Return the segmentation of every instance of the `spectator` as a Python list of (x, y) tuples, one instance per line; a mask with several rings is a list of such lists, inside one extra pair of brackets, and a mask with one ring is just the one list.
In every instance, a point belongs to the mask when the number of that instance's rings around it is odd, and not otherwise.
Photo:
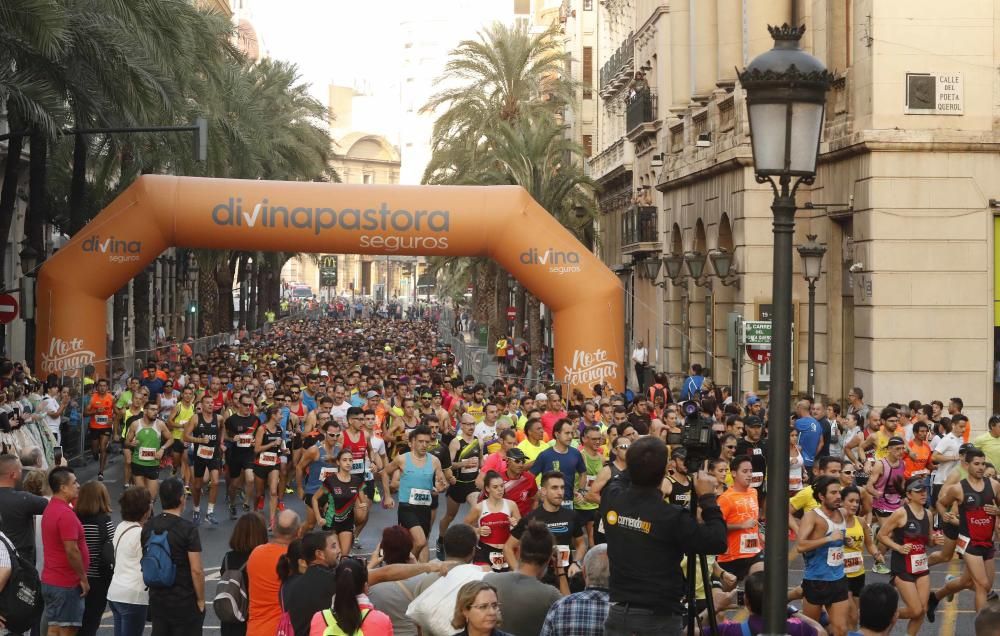
[[(553, 604), (561, 598), (560, 590), (538, 580), (546, 573), (553, 556), (555, 541), (545, 524), (539, 521), (531, 521), (526, 526), (520, 540), (520, 556), (516, 572), (490, 573), (482, 581), (494, 587), (501, 603), (512, 609), (504, 617), (504, 628), (516, 636), (536, 636), (540, 631), (546, 616)], [(569, 594), (567, 575), (565, 569), (568, 565), (568, 561), (563, 565), (557, 561), (554, 566), (562, 594)]]
[(107, 593), (113, 572), (114, 563), (105, 563), (102, 557), (102, 545), (112, 540), (115, 529), (110, 515), (111, 509), (110, 495), (102, 482), (92, 481), (82, 485), (75, 509), (76, 513), (83, 527), (89, 552), (91, 557), (87, 573), (90, 590), (86, 597), (84, 614), (79, 636), (96, 636), (107, 602)]
[(587, 552), (583, 560), (582, 571), (586, 586), (585, 590), (559, 599), (550, 609), (546, 616), (540, 632), (540, 636), (603, 636), (605, 632), (604, 626), (609, 609), (609, 567), (606, 544), (600, 544), (593, 547)]
[(151, 497), (147, 489), (137, 486), (126, 488), (119, 500), (122, 521), (115, 530), (113, 540), (115, 556), (115, 567), (107, 593), (113, 616), (115, 636), (141, 636), (145, 627), (149, 602), (149, 594), (141, 576), (140, 562), (142, 555), (141, 528), (151, 515)]
[[(392, 622), (394, 636), (417, 636), (418, 632), (416, 623), (406, 615), (407, 607), (415, 599), (417, 586), (429, 575), (418, 575), (399, 582), (388, 582), (371, 585), (368, 595), (374, 605), (387, 614)], [(387, 565), (411, 563), (415, 561), (411, 553), (413, 548), (412, 538), (408, 530), (398, 525), (384, 528), (381, 542), (374, 552), (370, 568), (377, 568), (383, 564)]]
[(308, 636), (322, 636), (327, 633), (361, 634), (361, 636), (392, 636), (393, 632), (391, 621), (386, 614), (374, 608), (366, 596), (368, 589), (368, 570), (362, 562), (353, 558), (345, 558), (338, 564), (335, 575), (336, 579), (335, 594), (332, 607), (316, 612), (312, 619)]
[(254, 549), (247, 562), (246, 571), (249, 600), (249, 616), (247, 622), (247, 636), (273, 636), (281, 616), (281, 607), (278, 595), (280, 591), (281, 583), (277, 573), (277, 565), (280, 558), (286, 554), (289, 545), (298, 535), (300, 520), (298, 514), (290, 510), (286, 510), (278, 514), (273, 537), (271, 541)]
[(149, 589), (150, 612), (154, 635), (159, 636), (187, 636), (201, 632), (205, 614), (205, 584), (200, 537), (196, 526), (181, 516), (186, 504), (185, 486), (182, 480), (172, 476), (160, 484), (159, 497), (163, 510), (161, 514), (148, 520), (141, 533), (142, 546), (146, 546), (153, 532), (166, 532), (176, 573), (174, 585), (167, 588), (153, 587)]
[(455, 629), (463, 629), (454, 636), (512, 636), (506, 632), (497, 629), (496, 625), (500, 622), (500, 606), (496, 589), (484, 581), (472, 581), (462, 586), (458, 592), (453, 617), (451, 623)]
[[(310, 629), (310, 624), (315, 614), (329, 608), (331, 599), (336, 591), (336, 582), (334, 569), (341, 557), (341, 551), (336, 534), (327, 531), (307, 533), (302, 539), (300, 553), (307, 566), (303, 574), (293, 577), (283, 585), (281, 590), (284, 611), (288, 613), (293, 625), (295, 636), (308, 636)], [(290, 565), (282, 566), (279, 561), (279, 568), (289, 569)]]
[(975, 636), (1000, 636), (1000, 602), (994, 600), (982, 609), (975, 618)]
[[(763, 609), (765, 577), (764, 572), (755, 572), (747, 577), (744, 582), (744, 589), (745, 605), (750, 617), (741, 623), (724, 623), (719, 625), (719, 633), (723, 636), (735, 636), (756, 635), (762, 633), (764, 628)], [(791, 636), (814, 636), (827, 633), (820, 625), (801, 613), (797, 613), (786, 621), (785, 633)], [(702, 627), (702, 634), (712, 634), (710, 628)]]
[[(35, 523), (34, 519), (36, 515), (42, 515), (49, 502), (43, 497), (16, 489), (16, 485), (21, 482), (23, 471), (19, 460), (14, 455), (0, 455), (0, 508), (3, 512), (2, 525), (0, 529), (10, 539), (18, 553), (32, 564), (36, 563)], [(39, 478), (44, 480), (44, 473)]]
[(444, 548), (448, 560), (460, 564), (452, 568), (443, 578), (427, 577), (418, 586), (415, 599), (410, 604), (405, 614), (421, 627), (423, 635), (431, 636), (450, 636), (455, 632), (450, 620), (458, 593), (462, 585), (471, 581), (480, 581), (486, 573), (481, 566), (472, 565), (478, 538), (475, 530), (464, 524), (455, 524), (447, 529), (444, 539)]
[[(263, 518), (258, 512), (244, 513), (236, 523), (229, 541), (230, 551), (225, 554), (222, 561), (220, 572), (237, 569), (245, 565), (254, 549), (268, 542), (268, 533), (266, 524)], [(248, 627), (245, 622), (239, 623), (221, 623), (221, 636), (245, 636)]]
[[(892, 631), (898, 616), (898, 606), (899, 596), (896, 590), (892, 585), (885, 583), (872, 583), (864, 587), (860, 595), (859, 603), (860, 607), (860, 632), (850, 632), (849, 636), (888, 636)], [(977, 617), (976, 625), (978, 634), (979, 621)]]
[(23, 468), (29, 470), (44, 470), (42, 449), (35, 447), (23, 450), (20, 456), (20, 462)]
[(41, 576), (43, 598), (46, 606), (45, 613), (51, 635), (54, 631), (62, 636), (74, 635), (82, 624), (84, 609), (84, 599), (89, 590), (87, 574), (90, 558), (83, 527), (70, 505), (78, 498), (80, 487), (76, 477), (71, 468), (57, 467), (50, 472), (48, 479), (53, 495), (42, 517), (42, 542), (45, 560)]

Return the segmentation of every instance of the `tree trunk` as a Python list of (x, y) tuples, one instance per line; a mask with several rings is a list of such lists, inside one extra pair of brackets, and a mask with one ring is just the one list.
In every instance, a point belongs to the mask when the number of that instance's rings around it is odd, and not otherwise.
[(266, 296), (264, 284), (265, 285), (267, 265), (263, 262), (262, 254), (258, 253), (254, 261), (254, 296), (253, 294), (254, 304), (255, 328), (262, 326), (264, 323), (265, 299)]
[(113, 323), (112, 346), (112, 358), (116, 360), (121, 360), (124, 365), (125, 350), (124, 341), (125, 325), (128, 318), (128, 283), (115, 293), (113, 304)]
[(515, 293), (515, 303), (516, 315), (514, 323), (514, 331), (513, 336), (517, 339), (524, 339), (525, 335), (524, 331), (525, 321), (526, 291), (522, 284), (518, 284)]
[(69, 199), (70, 217), (70, 236), (75, 236), (87, 223), (86, 215), (83, 203), (86, 191), (86, 167), (88, 151), (87, 144), (87, 135), (77, 134), (74, 139), (73, 168)]
[(235, 262), (231, 262), (229, 266), (222, 264), (215, 271), (215, 285), (217, 289), (218, 304), (217, 309), (219, 320), (216, 325), (216, 329), (213, 333), (229, 332), (233, 331), (234, 313), (233, 304), (233, 279)]
[[(47, 172), (47, 148), (48, 141), (44, 133), (36, 127), (32, 131), (30, 142), (31, 150), (29, 172), (29, 200), (24, 223), (24, 231), (27, 243), (35, 252), (40, 266), (46, 259), (44, 240), (44, 225), (48, 217), (48, 199), (46, 186)], [(27, 287), (30, 294), (22, 294), (22, 298), (30, 298), (30, 313), (22, 312), (33, 317), (25, 319), (25, 359), (33, 366), (36, 349), (36, 327), (35, 310), (37, 306), (35, 291), (37, 279), (37, 271), (22, 271), (23, 276), (21, 283), (22, 288)]]
[(215, 269), (211, 269), (204, 267), (200, 268), (198, 274), (198, 299), (197, 303), (198, 319), (197, 332), (199, 337), (209, 336), (218, 333), (219, 309), (219, 290), (216, 281), (216, 269), (226, 267), (225, 263), (217, 263)]
[(508, 335), (511, 330), (506, 315), (506, 310), (509, 300), (509, 291), (508, 276), (505, 270), (497, 265), (493, 265), (495, 285), (493, 308), (491, 319), (491, 332), (496, 333), (498, 338), (502, 335)]
[(150, 316), (150, 270), (152, 265), (141, 270), (133, 280), (133, 306), (135, 324), (134, 329), (136, 354), (147, 360), (153, 357), (150, 351), (152, 347)]
[[(5, 253), (16, 206), (19, 171), (23, 146), (23, 137), (19, 136), (9, 138), (2, 188), (0, 192), (0, 285), (6, 284), (3, 264), (6, 260)], [(9, 125), (11, 129), (16, 131), (21, 125), (20, 119), (13, 116), (12, 102), (8, 102), (7, 111), (11, 117)], [(5, 325), (0, 324), (0, 351), (6, 353)]]
[(529, 358), (529, 362), (533, 374), (537, 380), (540, 376), (540, 354), (542, 349), (543, 341), (542, 326), (540, 314), (540, 301), (532, 294), (528, 293), (526, 297), (526, 308), (528, 328)]
[(244, 326), (248, 323), (247, 314), (248, 303), (247, 270), (247, 255), (241, 252), (237, 259), (237, 273), (239, 284), (240, 294), (238, 318), (238, 325)]

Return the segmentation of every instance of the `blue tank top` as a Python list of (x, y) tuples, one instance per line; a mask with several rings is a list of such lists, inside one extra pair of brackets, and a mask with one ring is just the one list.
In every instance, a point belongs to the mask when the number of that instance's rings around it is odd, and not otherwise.
[(841, 539), (826, 544), (803, 554), (805, 565), (803, 579), (819, 581), (837, 581), (845, 576), (843, 564), (843, 536), (847, 525), (843, 522), (837, 523), (833, 521), (819, 507), (813, 510), (827, 522), (828, 529), (825, 536), (829, 536), (838, 529), (841, 533)]
[(405, 504), (427, 506), (431, 505), (433, 495), (434, 479), (433, 457), (429, 454), (425, 456), (425, 463), (423, 467), (418, 467), (412, 460), (412, 453), (406, 453), (404, 457), (405, 465), (400, 481), (398, 496), (400, 504)]
[[(306, 483), (303, 489), (306, 494), (315, 494), (318, 490), (325, 477), (324, 472), (331, 474), (337, 472), (337, 466), (332, 462), (327, 460), (327, 455), (324, 444), (321, 442), (317, 444), (319, 451), (319, 458), (310, 464), (308, 473)], [(339, 449), (335, 447), (335, 455), (339, 453)]]

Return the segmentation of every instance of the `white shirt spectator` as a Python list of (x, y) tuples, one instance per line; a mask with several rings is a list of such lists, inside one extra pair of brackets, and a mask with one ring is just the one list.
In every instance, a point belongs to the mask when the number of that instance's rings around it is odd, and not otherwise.
[(439, 578), (423, 590), (409, 605), (406, 615), (420, 626), (425, 636), (451, 636), (458, 631), (451, 624), (459, 590), (465, 583), (482, 580), (486, 573), (480, 566), (467, 564), (453, 567), (445, 577)]
[(115, 570), (106, 596), (109, 601), (139, 605), (149, 605), (149, 595), (148, 590), (144, 582), (140, 566), (142, 555), (141, 535), (142, 531), (142, 525), (133, 521), (123, 521), (117, 527), (112, 540), (115, 546)]
[(58, 400), (52, 396), (46, 395), (42, 400), (40, 405), (42, 414), (42, 419), (52, 433), (55, 438), (57, 443), (61, 444), (60, 430), (61, 416), (58, 412), (60, 408), (60, 404)]

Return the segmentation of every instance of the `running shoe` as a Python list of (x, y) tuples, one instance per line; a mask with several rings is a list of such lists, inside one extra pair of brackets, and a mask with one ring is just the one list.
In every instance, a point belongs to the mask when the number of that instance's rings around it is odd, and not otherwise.
[(998, 599), (998, 595), (996, 591), (991, 591), (988, 595), (987, 599), (989, 603), (990, 602), (995, 601)]
[(219, 525), (220, 523), (214, 514), (214, 512), (206, 513), (205, 520), (213, 525)]
[(250, 508), (248, 504), (244, 503), (243, 505), (242, 503), (242, 509), (243, 513), (246, 513), (250, 511)]
[(229, 510), (230, 520), (236, 520), (238, 516), (237, 513), (236, 506), (233, 502), (228, 505)]
[(362, 548), (362, 544), (359, 538), (355, 537), (353, 544), (353, 548), (357, 549), (361, 549)]
[(189, 485), (185, 484), (185, 492), (187, 496), (191, 496), (193, 494)]
[(192, 523), (196, 526), (200, 525), (201, 518), (200, 511), (196, 510), (195, 510), (192, 515)]
[[(264, 496), (259, 496), (257, 497), (256, 506), (256, 510), (258, 511), (262, 511), (264, 507)], [(243, 505), (246, 506), (246, 504)]]
[(377, 489), (374, 493), (373, 499), (374, 503), (379, 503), (382, 501), (382, 497), (379, 491)]
[(935, 611), (940, 601), (932, 589), (928, 598), (926, 616), (928, 621), (931, 623), (935, 623)]
[(436, 544), (436, 548), (437, 558), (442, 561), (445, 560), (445, 551), (443, 543), (443, 538), (439, 537)]
[[(952, 575), (947, 575), (945, 579), (945, 584), (959, 577)], [(950, 603), (954, 601), (954, 594), (949, 594), (945, 599)]]
[(294, 493), (294, 489), (291, 487), (286, 486), (285, 490), (285, 494), (292, 494)]
[(99, 472), (97, 478), (99, 482), (103, 482), (104, 481), (104, 477), (103, 472)]
[(891, 571), (885, 564), (876, 562), (872, 567), (872, 571), (877, 574), (884, 575), (889, 574)]

